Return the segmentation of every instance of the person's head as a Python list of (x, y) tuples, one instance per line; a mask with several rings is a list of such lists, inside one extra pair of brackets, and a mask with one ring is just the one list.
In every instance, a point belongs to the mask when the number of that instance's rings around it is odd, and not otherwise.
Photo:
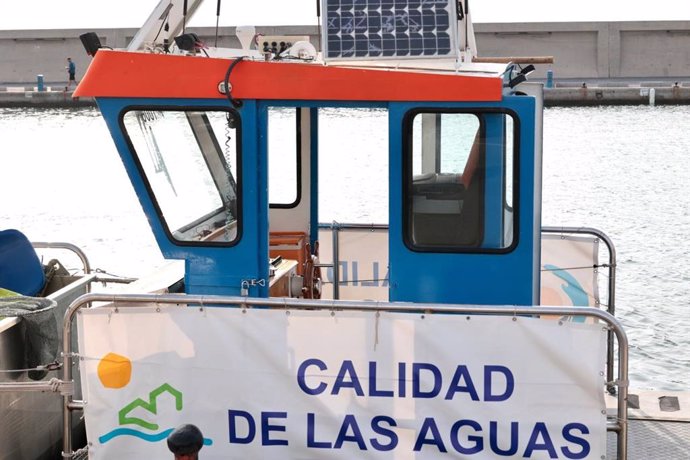
[(70, 61), (71, 63), (71, 58), (69, 57), (68, 56), (67, 61)]
[(167, 439), (167, 444), (169, 449), (175, 456), (175, 460), (197, 460), (199, 451), (203, 446), (203, 436), (200, 430), (194, 425), (186, 424), (178, 427), (170, 433)]

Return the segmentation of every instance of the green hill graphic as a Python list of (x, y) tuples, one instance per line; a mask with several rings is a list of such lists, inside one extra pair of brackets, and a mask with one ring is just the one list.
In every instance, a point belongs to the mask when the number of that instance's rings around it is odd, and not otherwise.
[(157, 414), (157, 399), (162, 393), (167, 393), (173, 396), (175, 400), (175, 407), (177, 411), (181, 411), (183, 407), (182, 393), (172, 387), (171, 385), (165, 383), (160, 386), (149, 393), (149, 398), (148, 402), (138, 398), (127, 405), (119, 411), (119, 425), (133, 424), (149, 430), (159, 430), (159, 424), (152, 423), (137, 417), (130, 417), (128, 413), (139, 407), (155, 415)]

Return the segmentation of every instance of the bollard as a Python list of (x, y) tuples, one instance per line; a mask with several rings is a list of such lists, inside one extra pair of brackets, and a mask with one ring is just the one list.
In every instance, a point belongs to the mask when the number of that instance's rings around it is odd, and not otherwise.
[(546, 88), (553, 88), (553, 71), (552, 69), (548, 69), (546, 73)]
[(37, 77), (37, 89), (40, 93), (41, 92), (45, 91), (44, 82), (44, 77), (42, 74), (38, 74)]

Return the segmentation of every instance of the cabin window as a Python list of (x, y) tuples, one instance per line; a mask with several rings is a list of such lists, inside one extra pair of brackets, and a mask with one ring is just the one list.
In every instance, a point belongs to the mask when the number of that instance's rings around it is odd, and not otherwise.
[(300, 184), (301, 180), (300, 167), (301, 150), (300, 121), (300, 109), (287, 107), (269, 107), (268, 112), (268, 130), (269, 198), (270, 208), (294, 208), (300, 203)]
[(428, 111), (416, 111), (407, 115), (406, 174), (404, 215), (406, 232), (405, 242), (412, 250), (429, 251), (503, 251), (511, 247), (515, 239), (514, 211), (515, 151), (513, 143), (515, 123), (510, 114)]
[[(318, 145), (319, 191), (319, 218), (321, 222), (341, 222), (367, 224), (376, 223), (387, 224), (389, 212), (388, 202), (389, 188), (389, 140), (388, 136), (389, 122), (387, 109), (375, 107), (362, 108), (340, 107), (319, 108), (318, 130), (319, 134)], [(364, 184), (363, 177), (367, 178)]]
[(144, 175), (147, 185), (169, 234), (175, 241), (183, 243), (230, 244), (236, 241), (239, 233), (238, 186), (236, 181), (239, 157), (239, 115), (225, 110), (177, 110), (167, 109), (153, 110), (148, 109), (130, 110), (123, 115), (122, 122), (138, 164)]

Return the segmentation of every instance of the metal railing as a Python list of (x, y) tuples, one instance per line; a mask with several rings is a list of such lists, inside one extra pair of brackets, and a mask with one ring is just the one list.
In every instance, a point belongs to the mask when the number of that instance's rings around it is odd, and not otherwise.
[[(611, 315), (615, 315), (615, 296), (617, 256), (613, 242), (605, 233), (595, 228), (587, 227), (546, 226), (542, 228), (542, 233), (557, 234), (584, 235), (594, 236), (600, 240), (606, 245), (609, 255), (609, 262), (603, 266), (608, 269), (608, 281), (606, 309)], [(354, 230), (388, 230), (388, 224), (363, 224), (341, 223), (334, 221), (330, 224), (319, 224), (319, 230), (330, 230), (332, 234), (332, 263), (321, 265), (325, 267), (332, 267), (333, 275), (333, 299), (340, 299), (340, 261), (339, 235), (341, 231)], [(609, 331), (608, 337), (606, 374), (608, 383), (613, 381), (614, 363), (614, 347), (613, 332)], [(610, 384), (608, 389), (611, 394), (615, 394), (615, 386)]]
[[(532, 316), (541, 315), (586, 316), (603, 321), (618, 340), (618, 369), (617, 378), (614, 383), (618, 388), (617, 396), (618, 404), (616, 418), (607, 421), (607, 431), (614, 431), (617, 436), (617, 450), (619, 459), (627, 460), (627, 450), (628, 342), (627, 335), (618, 320), (606, 311), (590, 307), (554, 307), (474, 306), (422, 303), (415, 304), (394, 302), (349, 301), (235, 297), (186, 295), (148, 295), (126, 294), (115, 295), (93, 294), (85, 294), (74, 301), (66, 311), (63, 323), (63, 352), (64, 360), (62, 381), (68, 384), (72, 382), (72, 368), (74, 355), (71, 346), (72, 326), (73, 318), (78, 311), (94, 302), (112, 302), (116, 308), (136, 307), (143, 303), (147, 303), (155, 305), (168, 304), (203, 306), (232, 306), (241, 308), (264, 307), (279, 309), (304, 309), (376, 311), (418, 313), (451, 313), (511, 316), (520, 315)], [(72, 411), (83, 409), (83, 401), (74, 401), (71, 394), (64, 394), (63, 399), (63, 420), (64, 432), (62, 458), (73, 458), (71, 433)]]
[[(612, 240), (603, 232), (597, 229), (589, 227), (562, 227), (548, 226), (542, 228), (542, 233), (560, 234), (589, 235), (594, 236), (604, 242), (607, 247), (609, 254), (609, 263), (606, 265), (609, 270), (608, 295), (607, 310), (613, 315), (615, 312), (615, 284), (616, 252)], [(333, 253), (332, 258), (334, 285), (334, 298), (338, 299), (339, 271), (339, 233), (344, 230), (387, 230), (389, 227), (385, 224), (363, 224), (341, 223), (335, 221), (330, 224), (319, 224), (319, 230), (332, 230), (332, 237)]]
[[(607, 265), (608, 271), (608, 281), (606, 310), (613, 316), (615, 316), (615, 297), (617, 257), (615, 248), (611, 239), (603, 232), (597, 229), (589, 227), (542, 227), (542, 233), (559, 234), (589, 235), (594, 236), (602, 241), (607, 247), (609, 255), (609, 260)], [(613, 332), (609, 330), (607, 344), (607, 381), (612, 383), (614, 368), (614, 341)], [(609, 383), (608, 390), (610, 394), (615, 394), (615, 386)]]
[(337, 300), (340, 296), (340, 240), (339, 236), (341, 230), (388, 230), (388, 224), (367, 224), (341, 223), (334, 221), (330, 224), (319, 224), (319, 230), (331, 230), (332, 234), (332, 261), (328, 264), (321, 264), (322, 267), (332, 268), (333, 276), (333, 298)]
[(88, 259), (85, 253), (78, 247), (70, 243), (62, 242), (31, 242), (32, 246), (36, 249), (61, 249), (70, 251), (74, 253), (81, 260), (83, 267), (83, 272), (87, 274), (91, 273), (91, 267)]

